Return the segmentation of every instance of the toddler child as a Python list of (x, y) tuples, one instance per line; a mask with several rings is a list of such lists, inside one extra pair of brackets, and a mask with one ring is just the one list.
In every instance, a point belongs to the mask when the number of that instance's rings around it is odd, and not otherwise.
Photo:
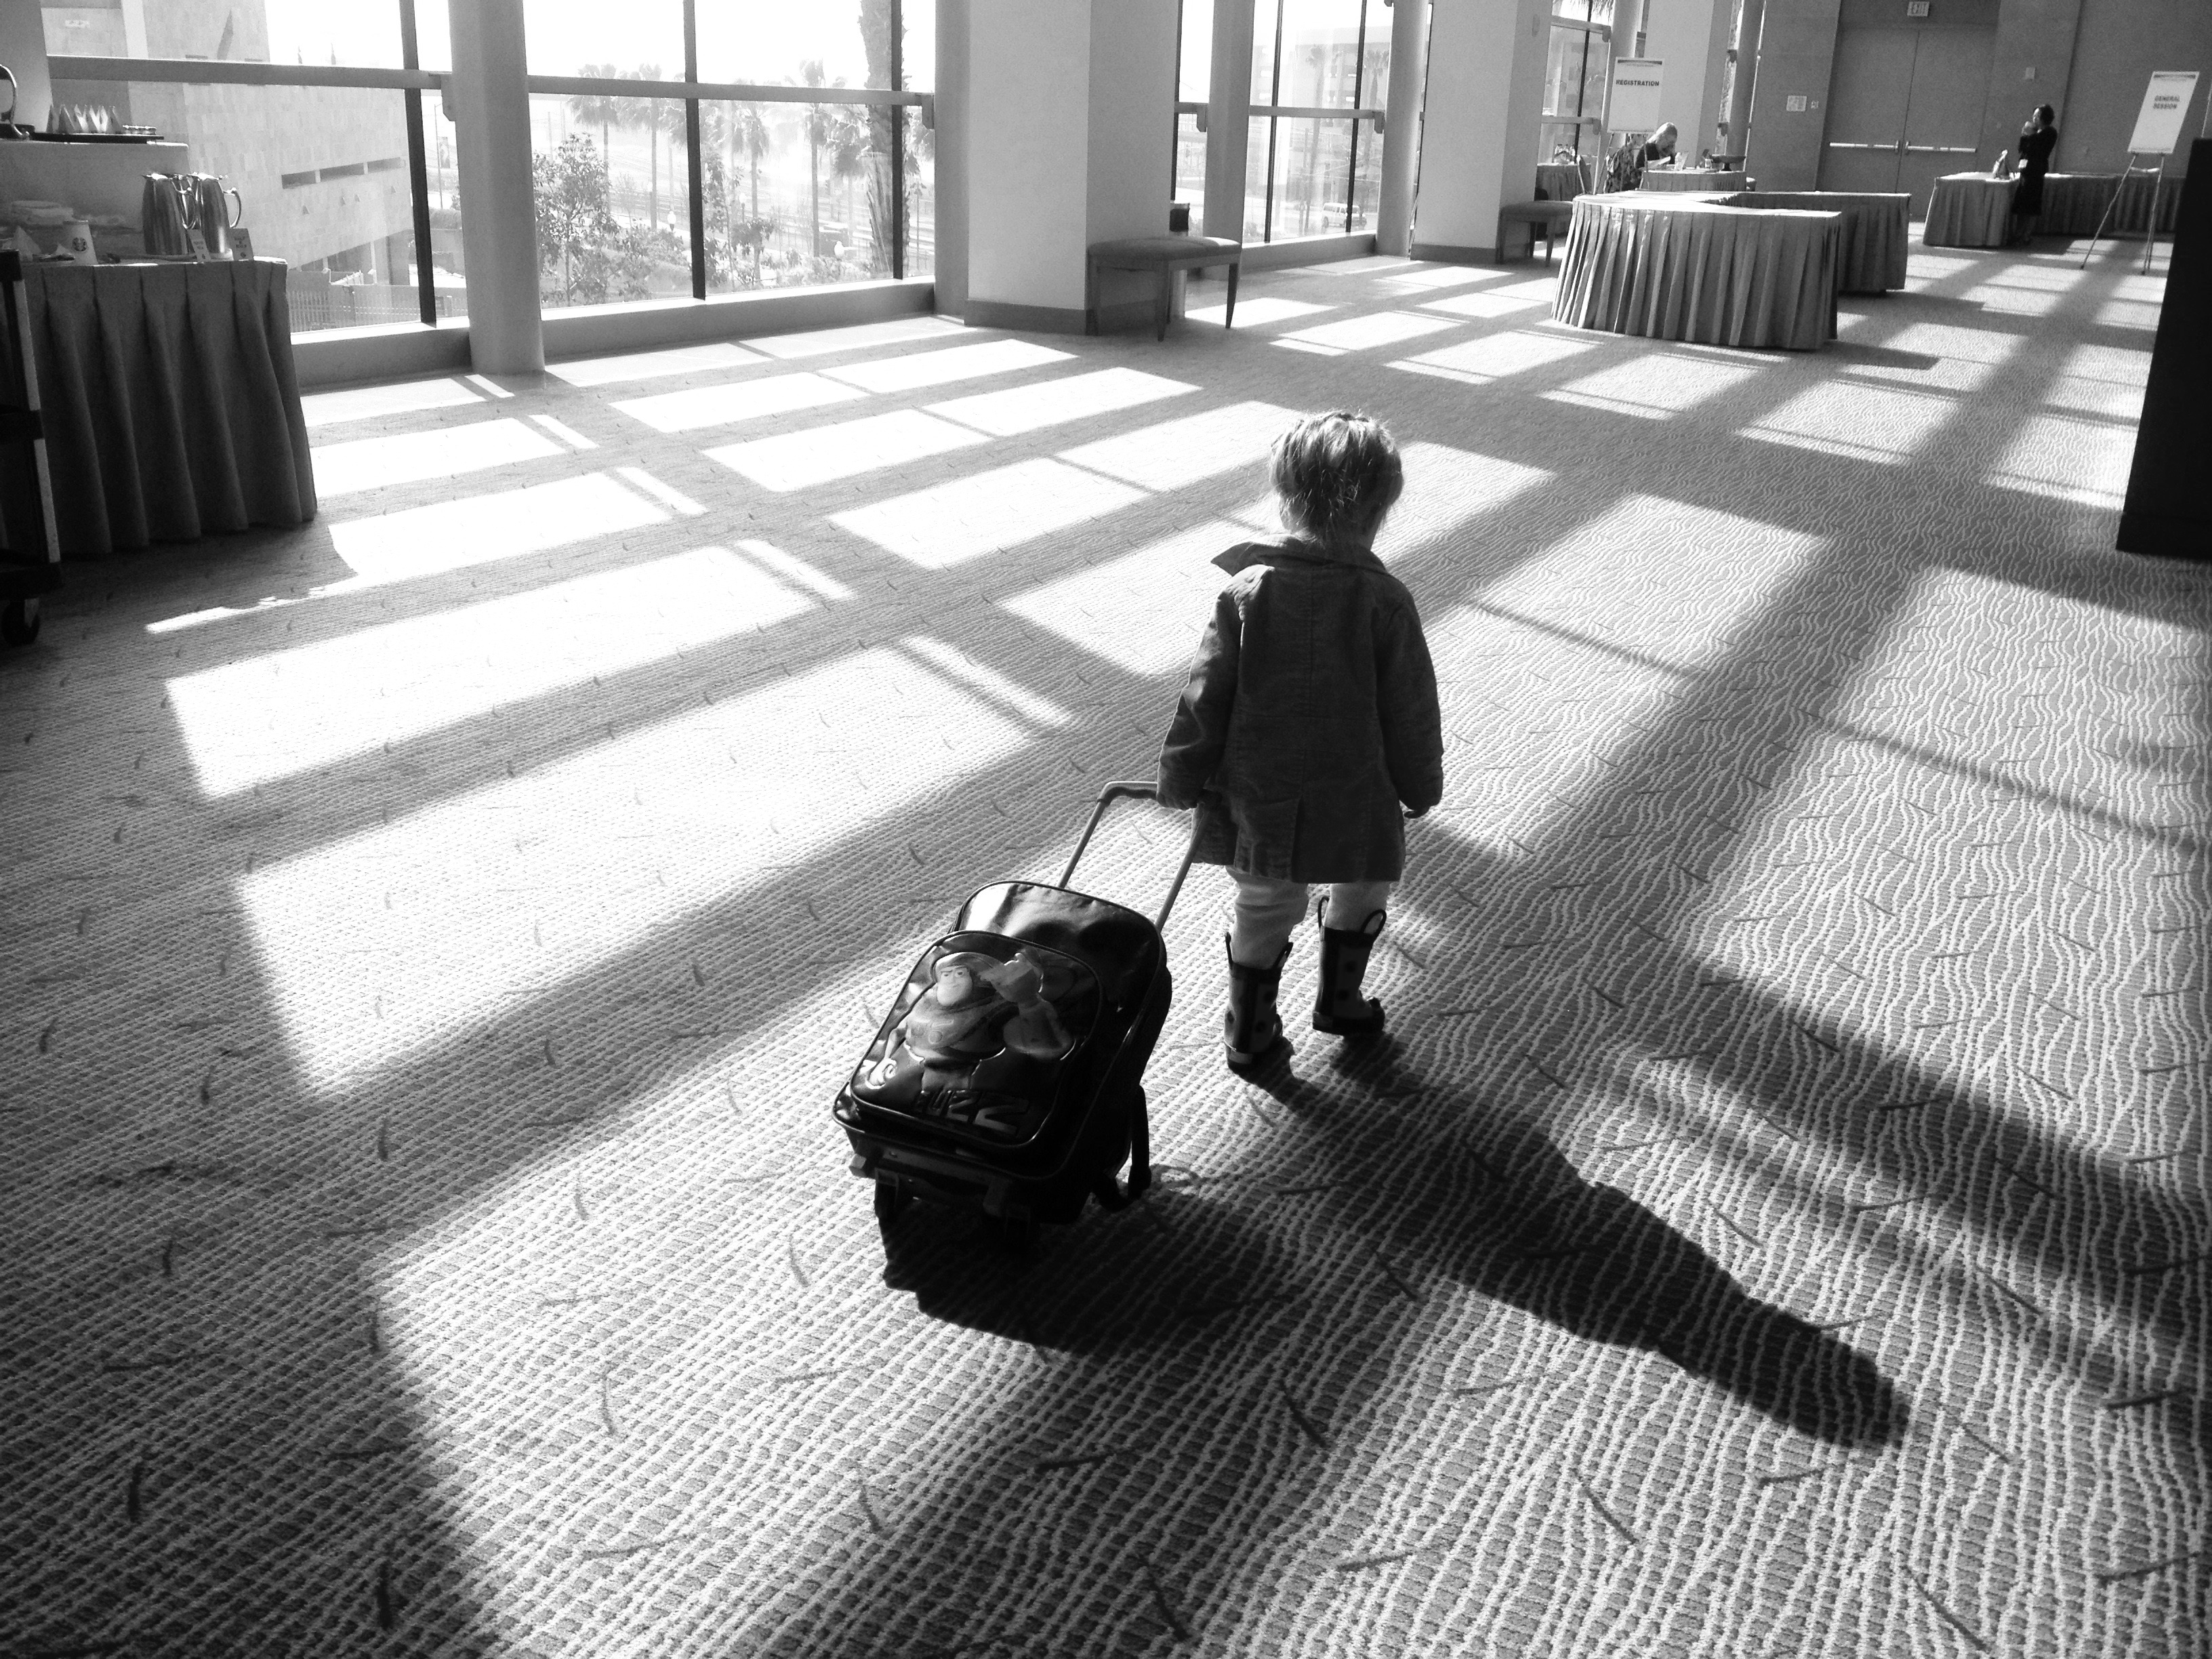
[(1329, 884), (1317, 908), (1322, 957), (1312, 1024), (1321, 1032), (1351, 1036), (1380, 1032), (1384, 1010), (1361, 993), (1365, 966), (1404, 860), (1403, 818), (1425, 815), (1443, 794), (1441, 719), (1432, 665), (1413, 597), (1372, 553), (1372, 540), (1404, 488), (1397, 447), (1379, 421), (1338, 410), (1303, 418), (1273, 445), (1270, 470), (1287, 534), (1236, 545), (1214, 560), (1232, 578), (1219, 594), (1165, 740), (1158, 767), (1158, 799), (1198, 811), (1197, 860), (1228, 866), (1237, 889), (1227, 947), (1231, 985), (1224, 1030), (1227, 1064), (1241, 1072), (1273, 1059), (1287, 1046), (1275, 1002), (1291, 933), (1304, 914), (1309, 884)]

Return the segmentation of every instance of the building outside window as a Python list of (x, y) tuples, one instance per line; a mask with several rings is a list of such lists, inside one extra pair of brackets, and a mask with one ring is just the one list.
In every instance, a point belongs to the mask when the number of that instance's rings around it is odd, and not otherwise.
[[(933, 8), (913, 0), (525, 0), (542, 304), (551, 307), (927, 274), (933, 266), (933, 133), (914, 106), (836, 95), (926, 88), (933, 76)], [(37, 0), (58, 108), (82, 131), (152, 129), (161, 145), (100, 147), (112, 186), (69, 207), (88, 212), (102, 252), (139, 253), (140, 194), (147, 171), (213, 173), (238, 193), (238, 214), (257, 254), (285, 259), (294, 331), (466, 315), (459, 145), (436, 86), (261, 85), (194, 81), (185, 64), (268, 64), (340, 81), (349, 72), (450, 70), (448, 0)], [(64, 216), (38, 191), (0, 192), (0, 232), (53, 240)], [(70, 58), (151, 60), (144, 81), (70, 69)], [(686, 99), (685, 82), (758, 85), (760, 100)], [(421, 127), (421, 202), (413, 185), (410, 122)], [(621, 82), (668, 82), (661, 96), (629, 94)], [(591, 89), (541, 87), (546, 79), (597, 81)]]
[[(402, 53), (398, 0), (357, 0), (343, 9), (311, 0), (42, 0), (41, 12), (56, 103), (90, 126), (142, 126), (185, 149), (170, 163), (219, 177), (239, 195), (238, 212), (258, 253), (287, 260), (295, 330), (416, 319), (418, 302), (404, 94), (391, 90), (80, 80), (68, 75), (67, 58), (82, 56), (400, 68)], [(145, 151), (118, 146), (118, 183), (92, 216), (95, 241), (105, 252), (136, 253)], [(431, 258), (450, 259), (437, 289), (461, 310), (458, 217), (453, 215)], [(37, 207), (11, 200), (0, 208), (35, 239)]]

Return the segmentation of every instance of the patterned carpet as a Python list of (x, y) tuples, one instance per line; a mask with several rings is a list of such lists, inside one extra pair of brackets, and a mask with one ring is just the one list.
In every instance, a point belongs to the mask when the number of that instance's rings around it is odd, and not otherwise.
[[(1200, 297), (1170, 338), (1031, 339), (921, 321), (568, 366), (539, 384), (437, 380), (312, 398), (325, 513), (317, 525), (77, 568), (37, 647), (0, 659), (5, 1328), (0, 1654), (533, 1656), (2197, 1655), (2207, 1640), (2207, 693), (2212, 576), (2109, 551), (2163, 282), (2116, 252), (2080, 271), (2055, 242), (2030, 253), (1916, 255), (1909, 294), (1847, 301), (1842, 341), (1802, 358), (1581, 335), (1548, 322), (1549, 275), (1369, 260), (1254, 279), (1227, 333)], [(1413, 480), (1383, 549), (1420, 600), (1443, 678), (1450, 787), (1413, 846), (1374, 976), (1396, 1035), (1362, 1049), (1302, 1030), (1291, 1074), (1247, 1085), (1218, 1063), (1222, 879), (1199, 874), (1169, 930), (1179, 997), (1149, 1077), (1163, 1188), (1134, 1211), (1054, 1231), (1027, 1263), (927, 1209), (880, 1235), (828, 1107), (912, 959), (976, 884), (1056, 870), (1101, 780), (1146, 773), (1213, 582), (1204, 558), (1267, 516), (1256, 459), (1289, 410), (1339, 404), (1389, 418)], [(1081, 884), (1142, 903), (1173, 867), (1179, 822), (1138, 807), (1104, 834)], [(1285, 991), (1311, 994), (1310, 932)]]

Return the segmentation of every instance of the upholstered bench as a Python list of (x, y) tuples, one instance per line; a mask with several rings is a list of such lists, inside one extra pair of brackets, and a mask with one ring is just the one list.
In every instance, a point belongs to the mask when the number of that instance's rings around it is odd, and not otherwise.
[(1544, 240), (1547, 262), (1552, 258), (1554, 237), (1566, 229), (1573, 216), (1572, 201), (1546, 200), (1510, 204), (1502, 208), (1499, 213), (1496, 263), (1508, 263), (1508, 226), (1522, 225), (1528, 226), (1527, 251), (1528, 258), (1534, 258), (1535, 242), (1540, 233)]
[(1242, 250), (1241, 242), (1224, 238), (1183, 235), (1170, 235), (1111, 240), (1091, 245), (1088, 247), (1085, 309), (1086, 334), (1097, 333), (1101, 273), (1109, 270), (1158, 272), (1158, 289), (1155, 309), (1158, 338), (1164, 339), (1172, 305), (1173, 272), (1225, 264), (1228, 270), (1224, 327), (1232, 323)]

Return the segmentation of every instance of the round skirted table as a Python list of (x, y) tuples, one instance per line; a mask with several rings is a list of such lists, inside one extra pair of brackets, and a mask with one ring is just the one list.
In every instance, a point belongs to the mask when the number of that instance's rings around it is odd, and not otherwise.
[(1644, 191), (1695, 193), (1743, 191), (1753, 187), (1748, 174), (1738, 170), (1646, 167), (1638, 187)]
[(1991, 249), (2003, 246), (2009, 238), (2011, 208), (2016, 181), (2010, 178), (1996, 178), (1984, 172), (1944, 175), (1935, 181), (1923, 234), (1923, 246)]
[(317, 503), (306, 426), (294, 369), (283, 261), (257, 259), (191, 263), (30, 265), (24, 270), (61, 546), (65, 556), (99, 554), (265, 526), (292, 526), (314, 517)]
[(1583, 192), (1585, 187), (1582, 170), (1578, 166), (1560, 162), (1540, 164), (1536, 170), (1536, 187), (1542, 194), (1542, 198), (1555, 201), (1571, 201)]
[(1555, 301), (1555, 319), (1575, 326), (1650, 337), (1746, 348), (1818, 349), (1836, 334), (1836, 296), (1844, 220), (1839, 212), (1745, 210), (1710, 198), (1638, 193), (1586, 194), (1576, 200)]
[(1755, 210), (1784, 210), (1838, 212), (1843, 216), (1843, 242), (1838, 288), (1841, 293), (1875, 294), (1905, 288), (1908, 264), (1910, 195), (1901, 193), (1745, 191), (1720, 198), (1729, 206)]

